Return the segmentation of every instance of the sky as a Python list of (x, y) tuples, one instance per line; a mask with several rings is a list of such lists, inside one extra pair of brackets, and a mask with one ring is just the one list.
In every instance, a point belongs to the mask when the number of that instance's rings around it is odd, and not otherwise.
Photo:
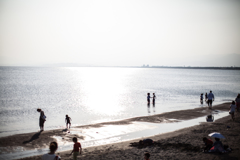
[(231, 66), (240, 66), (240, 0), (84, 0), (73, 0), (69, 1), (57, 0), (0, 0), (0, 66), (26, 66), (68, 64), (76, 64), (84, 66), (142, 66), (143, 64), (153, 66)]

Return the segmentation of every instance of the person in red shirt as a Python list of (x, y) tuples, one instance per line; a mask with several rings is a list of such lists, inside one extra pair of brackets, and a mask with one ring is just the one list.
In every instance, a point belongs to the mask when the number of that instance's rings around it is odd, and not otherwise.
[(72, 152), (70, 154), (71, 156), (73, 152), (73, 160), (77, 160), (77, 156), (82, 153), (82, 148), (80, 143), (78, 142), (76, 137), (74, 137), (73, 140), (74, 143)]
[(205, 144), (204, 152), (208, 151), (212, 148), (213, 144), (213, 141), (210, 139), (208, 139), (205, 137), (204, 136), (203, 141)]

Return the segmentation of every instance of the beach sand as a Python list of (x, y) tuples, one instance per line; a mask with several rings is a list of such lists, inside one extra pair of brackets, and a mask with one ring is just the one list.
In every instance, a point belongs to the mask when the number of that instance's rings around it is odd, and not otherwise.
[[(117, 143), (87, 148), (83, 148), (83, 154), (79, 156), (79, 159), (103, 159), (101, 160), (110, 159), (137, 159), (135, 160), (143, 159), (144, 152), (148, 151), (151, 155), (150, 160), (169, 159), (240, 159), (240, 135), (239, 137), (240, 129), (240, 114), (236, 114), (236, 120), (232, 122), (230, 115), (220, 119), (212, 123), (205, 122), (195, 126), (168, 133), (147, 137), (153, 139), (155, 143), (152, 145), (144, 148), (130, 144), (140, 141), (140, 139)], [(207, 107), (203, 107), (190, 110), (185, 110), (170, 112), (152, 116), (138, 117), (119, 121), (102, 123), (83, 126), (79, 126), (80, 128), (99, 127), (103, 125), (108, 125), (129, 124), (135, 121), (147, 122), (162, 123), (165, 119), (170, 123), (179, 120), (186, 120), (204, 116), (210, 114), (213, 110), (228, 111), (230, 103), (225, 103), (220, 105), (214, 106), (212, 110), (208, 109)], [(55, 140), (51, 136), (62, 136), (67, 141), (71, 141), (72, 135), (68, 135), (64, 130), (52, 130), (42, 132), (22, 134), (0, 138), (0, 147), (10, 147), (21, 146), (28, 149), (48, 147), (49, 143), (50, 142)], [(233, 150), (232, 152), (223, 154), (205, 153), (202, 152), (203, 143), (202, 138), (213, 132), (220, 132), (227, 138), (222, 141), (224, 145), (229, 145)], [(59, 154), (62, 158), (68, 160), (72, 159), (72, 156), (68, 156), (71, 151), (59, 152)], [(22, 159), (26, 160), (35, 159), (40, 160), (42, 156), (36, 156)], [(78, 137), (80, 141), (85, 137)]]

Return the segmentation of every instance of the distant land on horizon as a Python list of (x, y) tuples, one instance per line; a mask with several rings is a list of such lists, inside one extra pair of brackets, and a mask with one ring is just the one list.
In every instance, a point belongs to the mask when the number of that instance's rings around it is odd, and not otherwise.
[(178, 69), (213, 69), (230, 70), (240, 70), (240, 67), (233, 66), (225, 67), (227, 66), (222, 67), (212, 66), (201, 66), (203, 67), (197, 66), (151, 66), (147, 65), (139, 66), (102, 66), (88, 65), (74, 64), (69, 63), (65, 64), (54, 64), (48, 65), (32, 66), (0, 66), (1, 67), (104, 67), (108, 68), (112, 67), (117, 68), (161, 68)]

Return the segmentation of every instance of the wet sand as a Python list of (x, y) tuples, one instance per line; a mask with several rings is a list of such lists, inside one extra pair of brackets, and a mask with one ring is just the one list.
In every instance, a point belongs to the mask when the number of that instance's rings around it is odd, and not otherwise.
[[(236, 119), (234, 123), (230, 118), (230, 116), (220, 119), (213, 123), (203, 123), (193, 127), (182, 129), (174, 132), (148, 137), (155, 141), (154, 145), (144, 148), (137, 146), (132, 146), (131, 143), (138, 142), (140, 139), (118, 143), (87, 148), (83, 149), (83, 154), (78, 158), (85, 159), (143, 159), (143, 155), (146, 150), (151, 153), (151, 160), (156, 159), (228, 159), (239, 159), (239, 154), (240, 144), (239, 146), (240, 138), (239, 134), (240, 132), (240, 116), (236, 114)], [(207, 115), (214, 111), (228, 111), (230, 103), (225, 103), (220, 105), (214, 106), (212, 110), (211, 110), (206, 107), (198, 108), (190, 110), (184, 110), (160, 114), (152, 116), (137, 117), (119, 121), (102, 123), (78, 127), (81, 128), (100, 127), (104, 125), (118, 125), (129, 124), (136, 121), (145, 122), (161, 123), (164, 121), (169, 123), (180, 120), (187, 120)], [(48, 147), (49, 142), (54, 141), (53, 136), (60, 136), (65, 138), (63, 140), (70, 141), (74, 135), (70, 135), (64, 130), (52, 130), (50, 131), (22, 134), (0, 138), (0, 147), (12, 147), (21, 146), (27, 149), (40, 148)], [(234, 149), (233, 152), (220, 155), (216, 154), (201, 153), (201, 148), (203, 144), (202, 138), (212, 132), (221, 132), (226, 138), (222, 142)], [(67, 155), (71, 152), (69, 151), (59, 153), (62, 159), (73, 159)], [(40, 155), (35, 157), (25, 158), (25, 160), (34, 159), (41, 159)], [(85, 137), (78, 137), (80, 141)], [(232, 128), (227, 128), (228, 125)]]

